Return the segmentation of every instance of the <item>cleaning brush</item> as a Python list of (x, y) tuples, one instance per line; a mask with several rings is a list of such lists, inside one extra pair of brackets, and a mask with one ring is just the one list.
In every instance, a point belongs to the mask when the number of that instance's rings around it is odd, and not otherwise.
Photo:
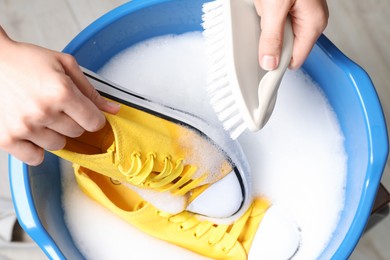
[(284, 32), (282, 51), (278, 68), (272, 71), (265, 71), (260, 68), (258, 60), (258, 44), (260, 36), (260, 18), (257, 13), (252, 0), (215, 0), (215, 1), (203, 3), (203, 35), (205, 39), (206, 51), (206, 56), (208, 60), (208, 71), (207, 88), (211, 104), (219, 119), (223, 124), (224, 128), (228, 131), (232, 139), (236, 139), (247, 128), (254, 132), (260, 130), (267, 122), (274, 108), (277, 94), (280, 83), (291, 59), (293, 43), (293, 34), (290, 20), (287, 16)]

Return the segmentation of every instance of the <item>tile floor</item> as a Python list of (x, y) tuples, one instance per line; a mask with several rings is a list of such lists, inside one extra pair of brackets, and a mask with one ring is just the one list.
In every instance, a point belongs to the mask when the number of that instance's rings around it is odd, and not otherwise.
[[(390, 0), (328, 0), (330, 12), (330, 21), (325, 33), (335, 45), (349, 57), (364, 68), (370, 75), (380, 97), (387, 120), (390, 122), (390, 90), (389, 86), (390, 56), (388, 49), (388, 43), (390, 39)], [(81, 30), (97, 18), (113, 8), (128, 1), (122, 0), (114, 0), (108, 1), (97, 0), (0, 0), (0, 23), (14, 40), (29, 42), (59, 51)], [(390, 233), (390, 217), (389, 216), (365, 233), (350, 259), (358, 260), (363, 259), (379, 260), (390, 259), (390, 249), (389, 245)], [(7, 154), (0, 150), (0, 196), (10, 196), (7, 175)], [(387, 166), (382, 182), (389, 190), (390, 184), (389, 166)], [(42, 256), (37, 256), (36, 259), (46, 259)]]

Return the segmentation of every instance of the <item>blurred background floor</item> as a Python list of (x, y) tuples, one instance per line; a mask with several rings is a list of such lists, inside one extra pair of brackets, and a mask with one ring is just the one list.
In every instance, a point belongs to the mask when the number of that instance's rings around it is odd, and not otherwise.
[[(390, 88), (389, 84), (390, 78), (390, 52), (387, 45), (390, 40), (390, 1), (386, 0), (328, 0), (330, 15), (329, 25), (324, 33), (342, 52), (365, 69), (370, 76), (380, 97), (387, 121), (390, 122)], [(55, 50), (61, 51), (70, 40), (89, 24), (108, 11), (126, 2), (125, 0), (27, 0), (0, 0), (0, 24), (14, 40), (32, 43)], [(358, 260), (363, 259), (380, 260), (390, 259), (390, 216), (382, 220), (364, 234), (350, 259)], [(8, 182), (7, 156), (5, 152), (0, 151), (0, 196), (10, 197)], [(384, 186), (390, 189), (389, 165), (387, 165), (382, 182)], [(42, 256), (37, 259), (46, 259)]]

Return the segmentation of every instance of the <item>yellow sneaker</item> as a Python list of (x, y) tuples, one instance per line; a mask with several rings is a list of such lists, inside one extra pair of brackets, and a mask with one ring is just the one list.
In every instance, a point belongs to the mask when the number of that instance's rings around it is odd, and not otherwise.
[[(120, 111), (117, 115), (106, 114), (107, 123), (105, 127), (99, 131), (93, 133), (87, 132), (77, 138), (68, 138), (64, 149), (52, 152), (62, 158), (121, 182), (129, 184), (142, 190), (150, 190), (161, 193), (169, 193), (170, 196), (183, 198), (184, 202), (177, 208), (168, 210), (169, 206), (165, 207), (160, 202), (160, 195), (149, 196), (147, 200), (157, 207), (171, 213), (177, 213), (187, 209), (195, 213), (211, 217), (224, 218), (239, 215), (237, 212), (243, 213), (248, 205), (247, 201), (250, 197), (248, 172), (229, 156), (227, 152), (198, 130), (177, 120), (148, 111), (139, 107), (135, 108), (122, 103)], [(207, 204), (208, 198), (215, 199)], [(207, 192), (213, 195), (201, 196)], [(215, 205), (219, 205), (218, 210), (214, 210)], [(155, 201), (149, 198), (154, 197)]]
[(195, 214), (185, 211), (175, 215), (163, 212), (157, 209), (149, 203), (143, 200), (138, 194), (119, 182), (113, 180), (107, 177), (79, 166), (75, 165), (75, 176), (78, 184), (82, 191), (90, 197), (117, 215), (124, 220), (146, 233), (154, 237), (187, 249), (199, 254), (216, 259), (247, 259), (248, 253), (257, 230), (270, 204), (265, 198), (256, 198), (244, 214), (232, 224), (216, 224), (208, 220), (202, 220)]

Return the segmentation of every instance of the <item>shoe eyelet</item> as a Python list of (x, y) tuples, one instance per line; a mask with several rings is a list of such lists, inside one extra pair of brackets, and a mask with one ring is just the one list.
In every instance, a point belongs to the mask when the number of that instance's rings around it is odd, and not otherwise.
[(131, 155), (131, 157), (141, 157), (141, 152), (139, 151), (134, 151)]
[(149, 152), (147, 155), (147, 157), (152, 157), (154, 160), (157, 156), (158, 155), (154, 152)]
[(116, 179), (110, 178), (110, 182), (114, 185), (121, 185), (121, 181), (120, 181)]
[(148, 202), (142, 201), (137, 204), (136, 205), (134, 208), (135, 211), (142, 209), (147, 203)]

